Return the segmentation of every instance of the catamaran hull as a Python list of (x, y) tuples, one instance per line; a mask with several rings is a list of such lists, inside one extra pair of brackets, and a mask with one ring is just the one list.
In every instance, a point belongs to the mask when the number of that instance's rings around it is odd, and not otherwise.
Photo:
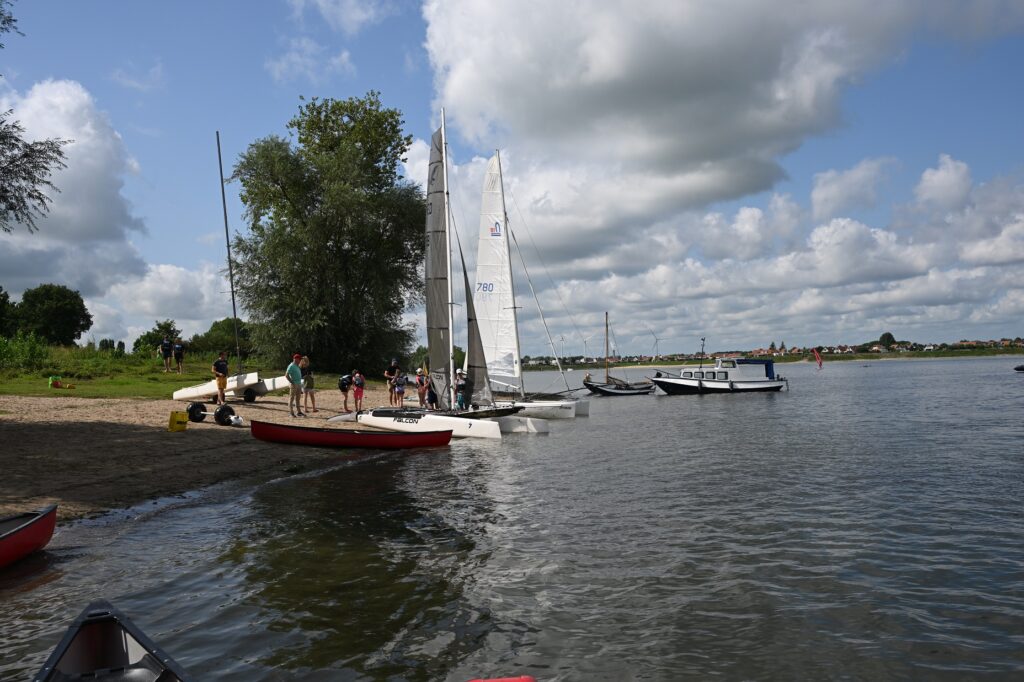
[(655, 385), (666, 393), (672, 395), (687, 395), (711, 393), (735, 393), (780, 391), (786, 383), (780, 380), (748, 381), (727, 381), (672, 378), (652, 378)]
[(577, 406), (575, 401), (518, 401), (511, 402), (510, 406), (523, 408), (517, 415), (525, 417), (530, 417), (538, 419), (571, 419), (577, 417)]
[[(180, 389), (171, 394), (174, 400), (194, 400), (216, 395), (218, 392), (216, 380)], [(260, 381), (258, 372), (228, 376), (225, 392), (243, 396), (245, 390), (259, 383)]]
[(493, 418), (492, 421), (496, 422), (499, 426), (501, 433), (522, 433), (545, 434), (549, 433), (550, 428), (547, 420), (522, 416), (519, 414), (510, 416)]
[[(498, 423), (484, 419), (471, 419), (444, 415), (407, 413), (408, 414), (380, 415), (368, 412), (357, 414), (355, 418), (361, 424), (391, 431), (410, 432), (422, 432), (442, 430), (452, 430), (452, 438), (501, 438), (501, 430)], [(351, 420), (351, 415), (345, 414), (327, 420), (330, 422)]]
[(590, 413), (590, 403), (589, 399), (583, 398), (576, 400), (576, 417), (588, 417)]

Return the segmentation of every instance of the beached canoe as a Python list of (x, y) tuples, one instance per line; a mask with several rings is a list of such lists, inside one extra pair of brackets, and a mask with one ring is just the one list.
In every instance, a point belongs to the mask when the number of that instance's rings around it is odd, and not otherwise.
[(311, 445), (322, 447), (341, 448), (400, 449), (440, 446), (449, 444), (452, 436), (452, 430), (438, 430), (418, 432), (378, 432), (363, 430), (305, 427), (263, 422), (254, 420), (250, 422), (252, 436), (262, 440), (281, 443)]
[(45, 546), (50, 540), (55, 529), (57, 505), (52, 505), (42, 510), (20, 514), (0, 519), (0, 569)]
[(163, 682), (190, 682), (191, 677), (122, 613), (106, 601), (100, 600), (91, 603), (75, 620), (37, 675), (33, 678), (33, 682), (60, 682), (68, 680)]

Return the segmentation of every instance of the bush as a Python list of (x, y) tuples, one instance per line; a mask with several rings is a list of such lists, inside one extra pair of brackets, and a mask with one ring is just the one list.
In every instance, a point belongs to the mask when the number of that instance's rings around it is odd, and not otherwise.
[(39, 370), (50, 362), (49, 347), (43, 340), (31, 333), (26, 334), (20, 331), (10, 338), (0, 337), (0, 369), (9, 370), (32, 371)]

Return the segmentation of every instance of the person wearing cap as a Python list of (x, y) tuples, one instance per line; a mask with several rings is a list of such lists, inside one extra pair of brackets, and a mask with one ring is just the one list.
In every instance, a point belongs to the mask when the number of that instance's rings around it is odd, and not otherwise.
[(225, 392), (227, 383), (228, 365), (226, 357), (226, 352), (222, 351), (218, 355), (218, 359), (213, 362), (211, 369), (216, 379), (217, 392), (216, 405), (224, 405), (226, 402)]
[(467, 387), (467, 383), (462, 369), (457, 369), (456, 372), (455, 383), (457, 407), (461, 410), (466, 409), (466, 402), (467, 404), (465, 393)]
[(419, 405), (421, 408), (426, 407), (427, 401), (426, 402), (428, 382), (422, 368), (417, 368), (415, 382), (417, 390)]
[(286, 370), (286, 376), (287, 380), (290, 385), (289, 408), (292, 417), (305, 417), (304, 413), (301, 411), (302, 397), (302, 372), (299, 363), (302, 358), (302, 354), (296, 353)]

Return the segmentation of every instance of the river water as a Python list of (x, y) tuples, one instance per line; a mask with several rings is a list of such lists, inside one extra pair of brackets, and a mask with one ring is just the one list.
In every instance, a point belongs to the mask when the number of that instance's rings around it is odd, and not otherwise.
[[(1024, 378), (1011, 370), (1020, 357), (961, 360), (852, 362), (781, 367), (791, 386), (780, 394), (595, 398), (588, 418), (552, 422), (548, 436), (514, 434), (499, 442), (460, 441), (447, 448), (368, 456), (324, 472), (277, 480), (250, 490), (231, 484), (61, 527), (47, 551), (0, 575), (0, 680), (30, 679), (72, 619), (91, 599), (106, 598), (118, 606), (199, 680), (467, 680), (478, 676), (535, 675), (539, 680), (820, 679), (1020, 679), (1024, 674)], [(530, 384), (547, 388), (552, 375), (530, 374)]]

